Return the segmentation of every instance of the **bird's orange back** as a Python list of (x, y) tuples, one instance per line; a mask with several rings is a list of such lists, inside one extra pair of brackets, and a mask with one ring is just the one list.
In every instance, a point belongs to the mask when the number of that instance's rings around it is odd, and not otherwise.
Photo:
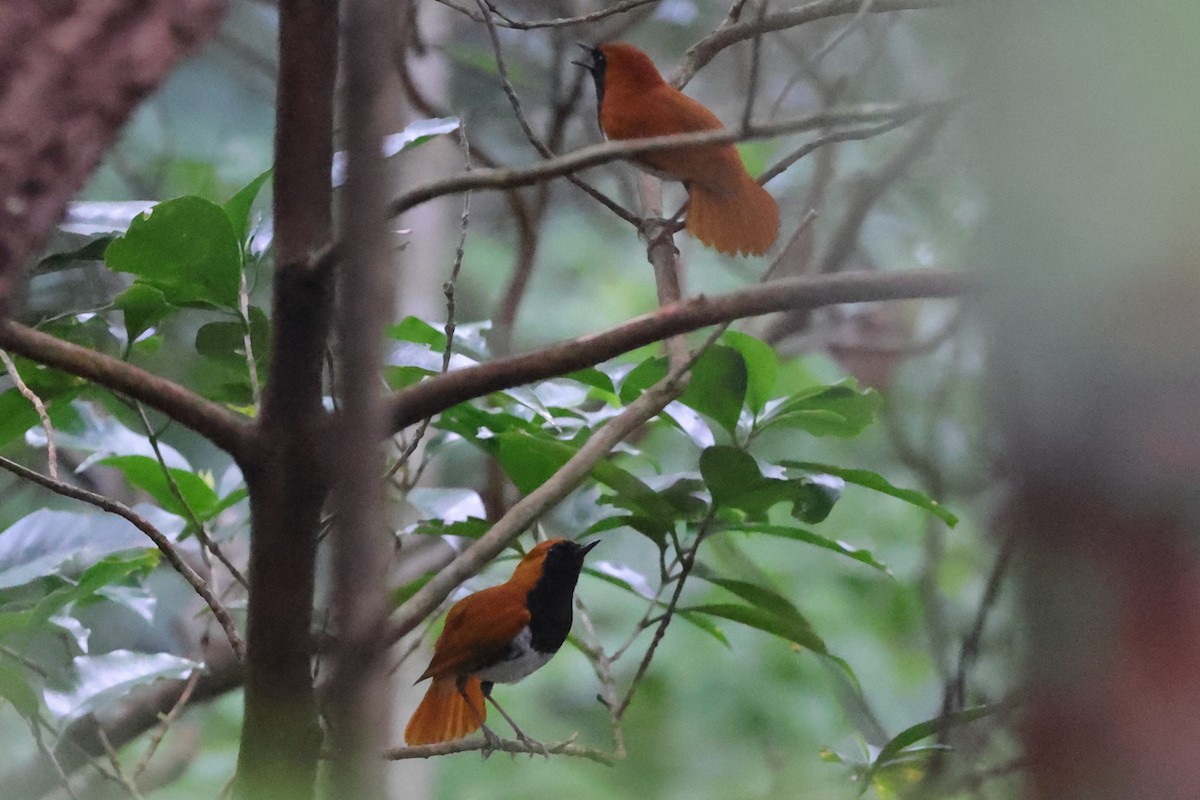
[[(604, 95), (600, 110), (600, 125), (609, 139), (631, 139), (721, 129), (724, 124), (703, 105), (666, 83), (649, 57), (634, 46), (619, 42), (603, 44), (598, 48), (606, 57)], [(690, 146), (638, 156), (639, 162), (675, 180), (717, 187), (739, 179), (745, 172), (733, 144)]]

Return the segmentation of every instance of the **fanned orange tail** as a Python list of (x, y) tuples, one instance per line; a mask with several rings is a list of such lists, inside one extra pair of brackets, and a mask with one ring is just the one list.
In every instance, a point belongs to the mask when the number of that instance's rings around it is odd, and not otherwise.
[(466, 679), (465, 690), (470, 706), (459, 691), (454, 676), (434, 677), (427, 692), (406, 727), (405, 740), (408, 745), (434, 744), (460, 738), (478, 729), (486, 718), (486, 708), (480, 680), (473, 678)]
[(727, 185), (708, 185), (695, 182), (689, 184), (689, 205), (687, 215), (686, 228), (692, 236), (721, 252), (732, 254), (761, 255), (775, 242), (779, 229), (779, 210), (773, 196), (746, 174), (731, 187)]

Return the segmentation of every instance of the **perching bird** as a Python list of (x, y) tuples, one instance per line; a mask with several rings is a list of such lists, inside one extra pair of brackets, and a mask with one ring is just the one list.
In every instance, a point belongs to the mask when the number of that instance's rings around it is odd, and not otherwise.
[(486, 726), (485, 698), (493, 704), (526, 745), (537, 745), (522, 732), (490, 695), (493, 683), (515, 683), (546, 664), (566, 640), (572, 624), (574, 590), (586, 555), (598, 542), (581, 545), (567, 539), (554, 539), (539, 543), (524, 556), (507, 582), (472, 594), (457, 602), (450, 610), (429, 665), (417, 682), (431, 677), (432, 683), (405, 729), (405, 742), (410, 745), (431, 744), (460, 738), (482, 727), (490, 747), (496, 748), (499, 738)]
[[(734, 145), (730, 143), (679, 147), (635, 156), (638, 166), (653, 174), (685, 183), (689, 198), (686, 225), (689, 234), (722, 253), (762, 254), (774, 243), (779, 231), (779, 212), (775, 199), (748, 174)], [(665, 82), (649, 57), (637, 48), (626, 43), (608, 43), (595, 47), (579, 44), (593, 56), (590, 64), (577, 62), (591, 71), (596, 87), (600, 127), (608, 140), (623, 140), (720, 129), (723, 123), (709, 110)]]

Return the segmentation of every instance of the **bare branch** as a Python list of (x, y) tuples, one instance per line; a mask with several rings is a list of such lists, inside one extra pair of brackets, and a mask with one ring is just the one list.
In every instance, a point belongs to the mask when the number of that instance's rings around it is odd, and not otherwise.
[(575, 745), (572, 738), (565, 741), (545, 746), (544, 751), (540, 746), (535, 749), (520, 741), (500, 739), (498, 746), (492, 747), (482, 738), (461, 739), (435, 744), (396, 748), (386, 752), (383, 757), (389, 760), (420, 759), (465, 752), (483, 751), (488, 753), (497, 751), (515, 754), (545, 755), (564, 755), (582, 758), (606, 765), (614, 764), (617, 759), (605, 752)]
[(57, 453), (53, 426), (44, 403), (40, 397), (25, 383), (10, 355), (0, 348), (0, 360), (3, 364), (7, 373), (20, 394), (27, 399), (34, 408), (38, 416), (47, 440), (47, 450), (48, 472), (51, 478), (57, 480), (58, 474)]
[(806, 308), (810, 309), (837, 304), (889, 300), (960, 296), (976, 288), (975, 278), (959, 271), (922, 269), (881, 273), (868, 272), (788, 278), (715, 297), (698, 296), (634, 319), (610, 329), (539, 350), (435, 376), (395, 394), (391, 400), (392, 430), (398, 430), (464, 401), (493, 392), (585, 368), (650, 343), (732, 319)]
[[(670, 79), (671, 84), (680, 89), (718, 53), (733, 44), (769, 32), (787, 29), (819, 20), (850, 14), (857, 14), (863, 6), (862, 0), (818, 0), (810, 3), (750, 21), (721, 26), (710, 35), (689, 48), (682, 62)], [(877, 0), (869, 6), (871, 14), (905, 10), (935, 8), (954, 4), (956, 0)]]
[[(487, 2), (487, 9), (500, 20), (497, 24), (501, 27), (519, 30), (527, 30), (573, 26), (592, 22), (658, 2), (661, 0), (623, 0), (611, 6), (588, 14), (570, 17), (525, 21), (515, 20), (501, 13), (492, 2)], [(451, 8), (477, 22), (484, 22), (482, 16), (465, 7), (448, 0), (436, 0), (441, 4)]]
[(948, 100), (907, 104), (868, 104), (850, 108), (830, 109), (795, 119), (756, 125), (745, 131), (724, 129), (641, 139), (615, 141), (586, 147), (524, 167), (505, 167), (475, 170), (416, 187), (394, 199), (389, 207), (393, 216), (432, 199), (475, 189), (508, 189), (531, 185), (605, 163), (686, 145), (712, 144), (768, 138), (793, 133), (845, 125), (864, 124), (896, 119), (907, 119), (948, 103)]
[(251, 434), (248, 422), (220, 405), (209, 401), (173, 382), (115, 358), (57, 338), (11, 321), (0, 322), (0, 347), (35, 361), (85, 379), (140, 401), (204, 436), (238, 460), (247, 455)]

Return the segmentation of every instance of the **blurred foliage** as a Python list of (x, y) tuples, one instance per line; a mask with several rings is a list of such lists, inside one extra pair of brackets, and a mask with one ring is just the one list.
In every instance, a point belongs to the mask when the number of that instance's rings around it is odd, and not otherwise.
[[(767, 345), (764, 325), (751, 320), (728, 332), (698, 361), (688, 391), (540, 523), (546, 533), (603, 539), (578, 589), (609, 652), (631, 632), (675, 560), (704, 538), (680, 608), (623, 724), (630, 756), (611, 768), (580, 760), (455, 756), (405, 770), (434, 769), (437, 798), (824, 798), (905, 795), (935, 763), (946, 777), (931, 797), (967, 796), (974, 772), (1005, 763), (1013, 744), (989, 716), (1005, 693), (1014, 651), (1003, 602), (994, 607), (967, 681), (968, 708), (940, 715), (991, 568), (986, 423), (976, 401), (981, 342), (946, 303), (906, 305), (895, 323), (921, 346), (891, 358), (877, 383), (824, 341)], [(206, 55), (186, 64), (137, 117), (32, 279), (28, 321), (50, 333), (121, 357), (252, 415), (270, 347), (268, 200), (273, 19), (267, 4), (241, 2)], [(140, 535), (120, 521), (15, 481), (0, 474), (0, 680), (0, 735), (16, 760), (35, 751), (24, 725), (49, 732), (134, 685), (192, 670), (198, 603)], [(612, 362), (454, 407), (433, 421), (422, 457), (429, 469), (403, 470), (396, 501), (399, 536), (478, 535), (484, 532), (486, 461), (493, 458), (520, 493), (538, 486), (607, 420), (666, 373), (657, 347)], [(136, 506), (195, 559), (197, 526), (236, 556), (244, 556), (249, 516), (242, 476), (217, 449), (175, 425), (148, 431), (125, 400), (53, 370), (18, 360), (20, 375), (48, 406), (63, 466), (81, 483)], [(540, 232), (537, 265), (513, 333), (518, 349), (594, 331), (656, 307), (655, 290), (635, 232), (558, 183)], [(942, 20), (913, 15), (902, 22), (867, 19), (808, 74), (768, 59), (763, 96), (787, 98), (786, 108), (812, 111), (834, 86), (841, 104), (936, 94), (953, 68)], [(919, 161), (874, 208), (859, 237), (861, 262), (880, 265), (955, 264), (979, 210), (972, 188), (954, 171)], [(517, 163), (533, 159), (496, 84), (495, 62), (481, 30), (442, 8), (431, 13), (449, 33), (438, 52), (451, 69), (443, 103), (493, 155)], [(506, 708), (539, 738), (607, 747), (612, 734), (583, 650), (568, 648), (528, 682), (499, 689)], [(517, 245), (501, 197), (473, 197), (451, 367), (489, 359), (489, 319), (496, 313)], [(232, 696), (187, 714), (166, 741), (193, 735), (184, 776), (150, 797), (214, 796), (233, 773), (240, 706)], [(722, 11), (682, 0), (668, 0), (626, 36), (668, 66), (718, 22)], [(395, 389), (441, 370), (445, 319), (410, 316), (393, 325), (386, 379)], [(884, 162), (899, 140), (892, 134), (840, 147), (826, 211), (812, 226), (816, 242), (829, 240), (860, 175)], [(558, 82), (541, 34), (502, 31), (515, 87), (540, 116)], [(0, 453), (34, 466), (45, 462), (45, 436), (26, 398), (5, 382), (0, 393)], [(392, 149), (422, 145), (420, 162), (401, 152), (394, 161), (402, 175), (428, 165), (461, 168), (452, 120), (419, 121)], [(758, 267), (720, 259), (681, 236), (689, 292), (722, 292), (751, 282)], [(726, 52), (687, 88), (728, 121), (739, 114), (747, 64)], [(787, 219), (799, 220), (814, 168), (810, 157), (771, 184)], [(440, 285), (452, 260), (458, 209), (448, 204), (429, 259)], [(562, 149), (597, 141), (589, 85)], [(847, 24), (837, 20), (788, 34), (788, 46), (817, 50)], [(605, 191), (631, 198), (627, 168), (609, 167), (588, 174)], [(742, 148), (756, 172), (788, 151), (781, 142), (755, 142)], [(644, 633), (614, 674), (624, 688), (650, 635)], [(832, 331), (861, 319), (854, 311), (819, 314), (815, 325)], [(1012, 782), (1004, 772), (985, 783), (990, 797), (1009, 796)], [(510, 568), (503, 562), (468, 588), (496, 581)], [(427, 578), (396, 588), (399, 604)], [(668, 210), (683, 196), (668, 186)]]

